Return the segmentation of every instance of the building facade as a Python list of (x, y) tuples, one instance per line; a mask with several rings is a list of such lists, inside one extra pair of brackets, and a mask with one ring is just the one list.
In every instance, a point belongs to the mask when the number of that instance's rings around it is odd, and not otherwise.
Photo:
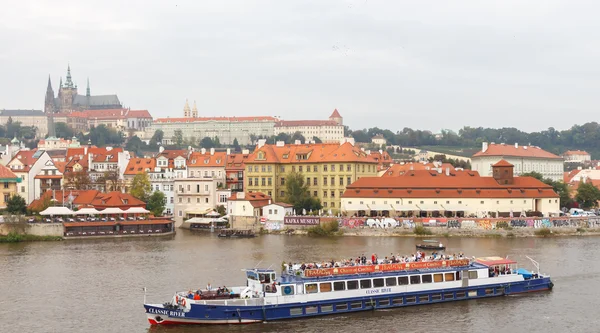
[(298, 132), (308, 140), (312, 140), (316, 137), (325, 143), (340, 143), (344, 138), (344, 132), (343, 119), (337, 110), (335, 109), (328, 120), (284, 120), (278, 121), (275, 125), (275, 134), (284, 133), (291, 136)]
[(349, 216), (433, 216), (490, 217), (499, 214), (519, 216), (528, 212), (539, 212), (546, 216), (557, 215), (560, 210), (559, 196), (554, 191), (552, 187), (532, 177), (514, 177), (512, 165), (503, 159), (493, 166), (492, 177), (481, 177), (476, 175), (460, 177), (424, 170), (420, 171), (411, 171), (405, 175), (397, 177), (362, 178), (347, 188), (342, 199), (343, 213)]
[(542, 174), (544, 178), (549, 178), (555, 181), (563, 180), (564, 160), (560, 157), (535, 146), (521, 146), (517, 143), (513, 145), (490, 143), (484, 142), (482, 145), (482, 150), (476, 153), (471, 159), (472, 169), (479, 172), (481, 176), (492, 176), (492, 165), (503, 159), (514, 165), (514, 174), (518, 176), (522, 174), (534, 171)]
[(36, 183), (35, 177), (42, 169), (51, 158), (44, 150), (20, 150), (6, 166), (18, 177), (22, 179), (18, 187), (17, 194), (24, 198), (27, 204), (31, 203), (35, 199), (39, 198), (40, 194), (39, 189), (40, 187), (38, 179)]
[(0, 164), (0, 208), (6, 208), (6, 204), (9, 199), (14, 195), (18, 194), (18, 186), (21, 181), (21, 179), (8, 168)]
[(2, 109), (4, 110), (0, 110), (0, 124), (5, 126), (9, 121), (21, 123), (21, 126), (31, 126), (36, 128), (36, 137), (45, 137), (48, 133), (48, 118), (46, 114), (40, 110), (6, 110)]
[(177, 179), (177, 177), (174, 181), (175, 196), (174, 211), (175, 213), (174, 218), (176, 226), (180, 226), (185, 220), (195, 216), (202, 216), (215, 209), (217, 204), (216, 200), (217, 182), (212, 178), (189, 178)]
[(590, 163), (591, 161), (591, 155), (585, 151), (577, 150), (573, 151), (567, 151), (565, 152), (561, 155), (564, 159), (566, 163)]
[(324, 209), (338, 212), (340, 205), (340, 199), (347, 186), (362, 177), (377, 176), (377, 161), (363, 151), (353, 146), (349, 143), (339, 144), (286, 144), (279, 142), (274, 145), (259, 144), (254, 152), (247, 158), (244, 185), (246, 192), (263, 192), (278, 202), (284, 201), (286, 197), (285, 188), (285, 180), (288, 175), (294, 172), (301, 173), (309, 187), (310, 194), (320, 199)]

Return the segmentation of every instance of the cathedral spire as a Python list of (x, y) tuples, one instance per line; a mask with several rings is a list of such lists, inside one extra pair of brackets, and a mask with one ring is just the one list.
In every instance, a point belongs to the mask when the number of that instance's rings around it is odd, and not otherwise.
[(90, 97), (90, 87), (89, 82), (89, 78), (88, 76), (87, 81), (86, 96), (89, 97)]
[(45, 113), (53, 113), (55, 104), (54, 103), (54, 92), (52, 88), (50, 76), (49, 75), (47, 89), (45, 99), (45, 107), (44, 109)]
[(72, 88), (73, 86), (72, 80), (71, 79), (70, 64), (68, 64), (67, 74), (66, 79), (66, 86)]
[(184, 108), (184, 116), (185, 118), (189, 118), (190, 116), (190, 107), (188, 101), (188, 99), (186, 99), (186, 102)]
[(194, 101), (192, 112), (192, 116), (193, 118), (197, 118), (198, 116), (198, 110), (196, 105), (196, 101)]

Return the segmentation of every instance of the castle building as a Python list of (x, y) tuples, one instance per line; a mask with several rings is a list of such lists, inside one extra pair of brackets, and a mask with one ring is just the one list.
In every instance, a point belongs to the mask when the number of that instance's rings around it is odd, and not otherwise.
[(280, 120), (275, 125), (275, 134), (284, 133), (290, 135), (294, 135), (297, 131), (308, 140), (311, 140), (316, 137), (325, 143), (340, 143), (344, 138), (344, 133), (343, 118), (336, 108), (328, 119), (329, 120)]
[(86, 94), (82, 95), (78, 94), (78, 89), (77, 85), (73, 83), (70, 70), (70, 66), (68, 66), (66, 80), (64, 85), (61, 77), (57, 96), (55, 96), (50, 77), (48, 79), (48, 83), (45, 97), (44, 112), (51, 115), (55, 113), (103, 109), (121, 109), (122, 105), (117, 96), (118, 95), (91, 95), (91, 92), (88, 79), (87, 83)]

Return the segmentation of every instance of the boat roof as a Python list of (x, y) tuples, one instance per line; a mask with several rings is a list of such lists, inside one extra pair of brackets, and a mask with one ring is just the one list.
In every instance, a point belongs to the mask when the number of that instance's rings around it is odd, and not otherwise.
[(246, 269), (241, 269), (244, 271), (250, 271), (260, 273), (271, 273), (275, 271), (276, 270), (270, 269), (253, 268), (250, 268)]
[(475, 261), (479, 263), (488, 267), (491, 266), (499, 265), (516, 264), (517, 262), (513, 260), (507, 259), (509, 258), (504, 258), (496, 256), (492, 256), (490, 257), (484, 257), (476, 258)]
[[(399, 276), (419, 274), (426, 274), (460, 270), (465, 268), (474, 269), (484, 268), (488, 267), (477, 262), (472, 262), (467, 266), (444, 267), (438, 268), (397, 271), (363, 273), (348, 275), (332, 275), (317, 277), (310, 277), (291, 275), (282, 275), (277, 279), (282, 283), (295, 283), (318, 282), (361, 279), (366, 278), (382, 278), (394, 276)], [(364, 267), (363, 265), (358, 267)]]
[(423, 240), (423, 242), (434, 243), (439, 243), (439, 241), (437, 240)]

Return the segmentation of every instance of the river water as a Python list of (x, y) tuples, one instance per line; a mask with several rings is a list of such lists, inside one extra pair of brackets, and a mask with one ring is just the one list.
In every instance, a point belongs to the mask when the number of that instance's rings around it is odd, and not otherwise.
[(117, 239), (105, 240), (77, 240), (12, 244), (0, 244), (0, 332), (250, 332), (412, 332), (600, 332), (600, 317), (597, 313), (600, 302), (600, 260), (600, 237), (539, 238), (457, 238), (445, 240), (449, 252), (462, 251), (469, 255), (508, 255), (526, 267), (533, 268), (524, 256), (528, 255), (541, 262), (541, 272), (553, 275), (554, 291), (527, 295), (419, 306), (380, 311), (238, 326), (184, 327), (166, 328), (149, 326), (142, 305), (145, 286), (149, 302), (161, 303), (170, 299), (175, 291), (202, 288), (209, 282), (213, 285), (242, 285), (246, 283), (240, 268), (271, 265), (279, 271), (282, 261), (316, 261), (354, 257), (363, 253), (368, 256), (374, 252), (383, 257), (391, 252), (408, 254), (414, 251), (415, 239), (399, 237), (362, 237), (312, 238), (305, 236), (266, 235), (251, 239), (219, 239), (214, 235), (180, 231), (170, 238)]

